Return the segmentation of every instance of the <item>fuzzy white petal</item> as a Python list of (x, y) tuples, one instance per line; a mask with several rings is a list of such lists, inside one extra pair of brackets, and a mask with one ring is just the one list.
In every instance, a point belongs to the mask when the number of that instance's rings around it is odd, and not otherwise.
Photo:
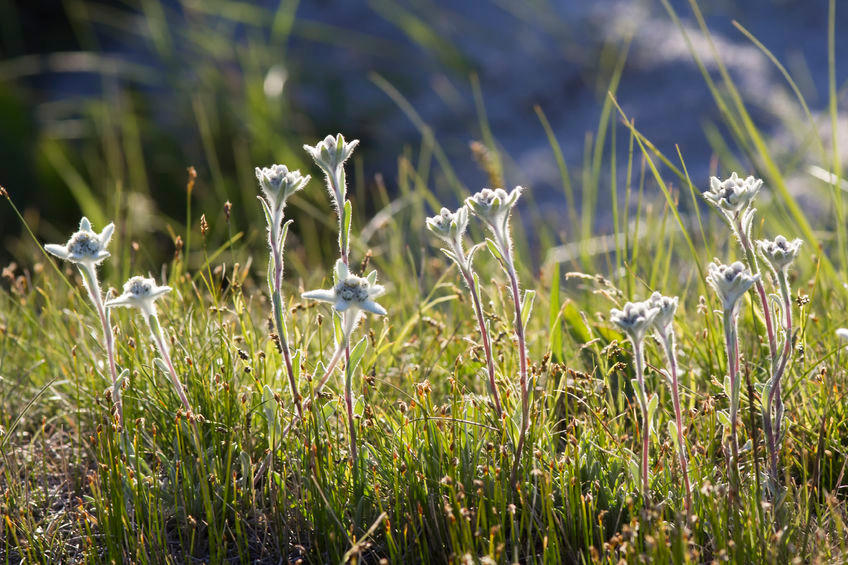
[(335, 293), (331, 290), (320, 289), (306, 292), (301, 295), (304, 299), (316, 300), (327, 302), (335, 302), (336, 298)]
[(378, 315), (386, 315), (387, 313), (384, 307), (383, 307), (374, 301), (369, 299), (361, 303), (361, 307), (362, 309)]
[(67, 247), (68, 246), (56, 244), (46, 244), (44, 247), (46, 251), (47, 251), (53, 255), (62, 259), (65, 260), (69, 259), (70, 256)]

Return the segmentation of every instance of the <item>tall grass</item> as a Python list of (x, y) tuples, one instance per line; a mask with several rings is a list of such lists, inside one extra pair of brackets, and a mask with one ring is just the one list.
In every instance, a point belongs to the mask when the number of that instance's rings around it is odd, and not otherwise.
[[(524, 263), (521, 279), (538, 293), (526, 334), (534, 393), (524, 458), (513, 486), (511, 445), (488, 402), (484, 352), (458, 277), (429, 245), (423, 219), (447, 196), (467, 195), (438, 140), (392, 83), (376, 75), (372, 80), (407, 111), (423, 134), (420, 152), (399, 155), (396, 196), (378, 185), (371, 197), (376, 217), (354, 214), (350, 255), (374, 265), (387, 287), (388, 319), (365, 322), (368, 346), (355, 379), (356, 429), (364, 482), (350, 466), (342, 383), (335, 382), (306, 409), (301, 427), (282, 433), (296, 416), (287, 378), (271, 334), (262, 245), (253, 184), (226, 178), (220, 170), (220, 139), (211, 102), (198, 94), (192, 105), (208, 174), (198, 176), (216, 196), (207, 200), (188, 193), (193, 217), (217, 218), (203, 235), (193, 221), (141, 224), (124, 204), (146, 193), (144, 158), (133, 149), (132, 119), (104, 112), (103, 151), (93, 162), (121, 172), (91, 187), (74, 169), (65, 148), (47, 149), (84, 212), (125, 226), (102, 273), (105, 286), (116, 286), (130, 270), (149, 270), (175, 290), (159, 303), (161, 324), (197, 420), (198, 434), (180, 411), (181, 401), (163, 382), (145, 326), (127, 312), (114, 312), (118, 364), (130, 371), (123, 396), (124, 430), (114, 428), (96, 340), (97, 320), (71, 270), (38, 256), (5, 271), (0, 299), (0, 558), (9, 563), (317, 562), (388, 562), (679, 563), (724, 560), (734, 562), (846, 561), (848, 554), (844, 495), (848, 422), (844, 355), (834, 331), (845, 323), (844, 250), (836, 228), (842, 215), (838, 185), (813, 187), (835, 201), (829, 218), (807, 218), (786, 187), (786, 164), (770, 155), (769, 141), (750, 119), (743, 100), (717, 58), (721, 85), (703, 71), (731, 134), (725, 142), (775, 197), (759, 211), (777, 233), (796, 234), (809, 244), (795, 269), (796, 353), (782, 391), (787, 412), (781, 498), (767, 498), (762, 477), (768, 463), (759, 420), (761, 384), (768, 378), (767, 346), (758, 339), (762, 322), (749, 300), (740, 310), (740, 487), (731, 504), (719, 410), (727, 406), (718, 304), (706, 287), (704, 267), (714, 256), (736, 253), (719, 221), (696, 205), (707, 179), (690, 179), (682, 151), (668, 156), (650, 142), (610, 95), (581, 168), (566, 165), (541, 107), (539, 133), (548, 136), (562, 176), (566, 204), (583, 195), (579, 241), (560, 241), (557, 227), (513, 219), (517, 252), (540, 259)], [(688, 519), (673, 434), (672, 398), (656, 369), (664, 358), (661, 344), (646, 340), (646, 384), (660, 406), (651, 435), (650, 500), (643, 499), (633, 449), (642, 440), (629, 349), (601, 312), (656, 289), (682, 297), (676, 325), (680, 383), (693, 498)], [(304, 288), (321, 288), (337, 243), (321, 190), (314, 183), (290, 202), (298, 237), (290, 242), (283, 296), (297, 297)], [(509, 287), (496, 262), (480, 255), (478, 269), (505, 413), (521, 414)], [(333, 324), (312, 305), (292, 297), (285, 302), (290, 340), (302, 353), (292, 367), (304, 395), (313, 395), (323, 353), (332, 348)], [(271, 132), (260, 148), (233, 139), (231, 156), (248, 177), (273, 147), (279, 160), (306, 169), (292, 141)], [(166, 234), (168, 226), (186, 242), (182, 251), (162, 264), (132, 241), (150, 242), (147, 229)], [(151, 41), (165, 56), (174, 49), (161, 4), (145, 3)], [(591, 222), (606, 190), (616, 210), (612, 234), (600, 234)], [(84, 198), (122, 185), (124, 174), (134, 175), (133, 191), (121, 192), (104, 206)], [(837, 146), (809, 158), (838, 177)], [(281, 8), (274, 21), (274, 42), (291, 30), (291, 12)], [(480, 132), (494, 164), (505, 159), (487, 125)], [(527, 240), (560, 242), (546, 257)], [(215, 211), (228, 198), (238, 211), (226, 219)], [(254, 116), (258, 133), (275, 116)], [(353, 183), (350, 200), (361, 203), (364, 191)], [(628, 155), (623, 178), (619, 176), (617, 155)], [(436, 195), (429, 189), (437, 175), (446, 180)], [(390, 12), (412, 26), (409, 14)], [(601, 186), (605, 167), (612, 185)], [(695, 21), (704, 21), (693, 1)], [(532, 203), (522, 218), (534, 218)]]

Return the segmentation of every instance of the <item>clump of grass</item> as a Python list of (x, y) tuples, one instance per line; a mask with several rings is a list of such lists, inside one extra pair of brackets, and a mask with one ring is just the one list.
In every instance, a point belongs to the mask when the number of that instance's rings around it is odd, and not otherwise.
[[(803, 235), (817, 254), (805, 256), (791, 239), (754, 242), (747, 203), (732, 216), (746, 264), (701, 268), (708, 257), (732, 255), (727, 229), (701, 229), (694, 237), (665, 175), (676, 175), (695, 196), (683, 161), (679, 170), (626, 120), (610, 127), (629, 133), (628, 200), (633, 170), (639, 177), (638, 206), (625, 208), (651, 236), (614, 235), (612, 247), (584, 240), (565, 265), (579, 272), (560, 280), (560, 265), (541, 264), (541, 277), (513, 258), (527, 250), (519, 216), (502, 215), (488, 225), (492, 262), (479, 261), (460, 274), (472, 293), (456, 287), (444, 266), (415, 245), (426, 228), (427, 208), (438, 201), (425, 186), (426, 163), (400, 162), (401, 207), (384, 197), (376, 221), (362, 227), (347, 196), (343, 165), (353, 147), (338, 135), (309, 149), (327, 179), (338, 219), (338, 248), (331, 258), (304, 253), (300, 241), (291, 246), (283, 273), (283, 217), (265, 192), (271, 278), (267, 295), (255, 281), (250, 248), (213, 251), (195, 270), (180, 256), (162, 267), (161, 283), (171, 288), (150, 345), (150, 327), (114, 310), (114, 355), (125, 371), (122, 426), (115, 418), (114, 395), (103, 394), (102, 355), (85, 336), (108, 329), (77, 289), (41, 263), (4, 268), (0, 307), (0, 486), (0, 555), (6, 562), (381, 562), (787, 562), (801, 554), (813, 561), (845, 561), (848, 513), (838, 494), (845, 483), (846, 383), (838, 314), (846, 305), (841, 266), (829, 245), (817, 246), (784, 193), (779, 164), (766, 158), (766, 188), (777, 195), (761, 214), (770, 229)], [(599, 313), (644, 291), (666, 294), (612, 316), (626, 333), (641, 327), (630, 354), (620, 346), (624, 336)], [(305, 297), (333, 301), (332, 322), (303, 298), (303, 289), (321, 287), (318, 263), (336, 264), (333, 287)], [(385, 279), (391, 317), (346, 317), (354, 308), (381, 314), (375, 276), (358, 277), (372, 262)], [(778, 295), (763, 302), (757, 282), (767, 285), (749, 249), (768, 262)], [(720, 288), (722, 323), (716, 326), (706, 275)], [(586, 179), (596, 179), (606, 144), (600, 143), (587, 163)], [(476, 204), (508, 203), (514, 195), (495, 191), (474, 200)], [(635, 436), (642, 440), (641, 469), (633, 474), (631, 447)], [(201, 236), (224, 230), (232, 241), (230, 216), (225, 227), (204, 221)], [(449, 222), (430, 227), (461, 234), (460, 221), (449, 213)], [(159, 387), (157, 367), (185, 387)], [(744, 118), (735, 133), (763, 139)], [(338, 388), (330, 378), (344, 357), (345, 378)], [(102, 280), (114, 280), (123, 263), (103, 268)], [(278, 353), (282, 335), (291, 347), (290, 364)], [(529, 314), (533, 292), (546, 320)], [(669, 388), (651, 386), (657, 373), (668, 377)], [(767, 457), (765, 494), (758, 470)], [(350, 347), (353, 328), (361, 328), (362, 340)], [(298, 220), (312, 208), (291, 205)], [(138, 258), (129, 242), (119, 256)], [(674, 328), (664, 315), (680, 308)], [(758, 407), (765, 443), (758, 441)], [(520, 294), (519, 275), (531, 291)], [(735, 99), (733, 118), (745, 108)], [(731, 207), (737, 193), (723, 193)], [(743, 377), (752, 383), (742, 395)]]

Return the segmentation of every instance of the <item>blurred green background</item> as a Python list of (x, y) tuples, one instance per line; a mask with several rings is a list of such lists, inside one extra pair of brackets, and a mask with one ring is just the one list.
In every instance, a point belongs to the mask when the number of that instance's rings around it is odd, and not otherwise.
[[(83, 213), (98, 227), (115, 219), (121, 245), (138, 240), (147, 268), (170, 256), (176, 234), (185, 239), (189, 221), (196, 241), (200, 214), (207, 215), (210, 249), (244, 231), (238, 245), (252, 245), (262, 233), (253, 166), (280, 162), (316, 174), (300, 147), (337, 130), (362, 141), (350, 174), (356, 208), (363, 220), (407, 187), (427, 187), (449, 205), (463, 192), (498, 182), (529, 185), (536, 208), (561, 242), (580, 236), (582, 231), (564, 218), (589, 214), (592, 233), (609, 231), (610, 219), (603, 195), (586, 207), (580, 195), (607, 182), (610, 171), (589, 162), (611, 159), (598, 122), (610, 86), (642, 132), (670, 156), (679, 143), (695, 185), (704, 185), (716, 159), (754, 171), (742, 148), (734, 146), (685, 42), (658, 0), (547, 1), (474, 0), (465, 2), (414, 0), (240, 2), (230, 0), (0, 1), (0, 181), (41, 240), (64, 241)], [(732, 25), (736, 19), (772, 50), (793, 75), (827, 138), (826, 2), (718, 0), (700, 3), (721, 54), (749, 105), (759, 128), (769, 135), (786, 170), (789, 187), (813, 217), (822, 199), (804, 199), (813, 152), (795, 96), (766, 56)], [(332, 220), (318, 179), (292, 204), (300, 217), (294, 234), (309, 250), (333, 249)], [(34, 261), (36, 250), (6, 203), (0, 206), (0, 260)], [(570, 171), (574, 200), (563, 198), (563, 179), (539, 116), (541, 111), (550, 123)], [(671, 2), (695, 38), (694, 51), (708, 50), (683, 0)], [(196, 167), (198, 178), (189, 200), (186, 189), (188, 166)], [(837, 55), (836, 70), (840, 87), (847, 67)], [(227, 226), (223, 210), (232, 201), (232, 223)], [(848, 12), (837, 7), (837, 31)], [(844, 52), (845, 40), (837, 34), (836, 54)]]

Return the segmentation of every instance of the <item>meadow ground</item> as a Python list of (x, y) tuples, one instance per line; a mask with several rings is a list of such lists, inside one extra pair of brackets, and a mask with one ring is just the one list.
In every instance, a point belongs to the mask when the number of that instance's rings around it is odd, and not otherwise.
[[(0, 558), (6, 563), (278, 563), (282, 562), (501, 563), (848, 562), (846, 487), (848, 412), (844, 343), (836, 330), (848, 324), (848, 244), (838, 146), (820, 139), (818, 124), (805, 123), (798, 133), (803, 160), (776, 154), (718, 61), (718, 78), (704, 71), (736, 152), (718, 146), (712, 169), (723, 180), (732, 170), (763, 177), (753, 222), (742, 231), (754, 239), (801, 238), (804, 243), (785, 280), (745, 253), (721, 213), (703, 199), (709, 179), (689, 179), (683, 153), (663, 154), (641, 135), (610, 93), (587, 149), (583, 170), (569, 171), (551, 134), (551, 158), (561, 166), (569, 233), (586, 235), (566, 241), (528, 188), (512, 216), (513, 255), (506, 260), (504, 243), (471, 213), (466, 244), (492, 238), (474, 257), (481, 310), (492, 343), (486, 347), (460, 267), (442, 254), (424, 219), (477, 189), (434, 192), (428, 187), (433, 167), (451, 177), (441, 147), (423, 125), (422, 152), (398, 159), (398, 194), (389, 195), (380, 184), (368, 197), (352, 179), (347, 195), (324, 191), (320, 168), (303, 165), (315, 177), (284, 208), (291, 225), (280, 287), (273, 278), (258, 201), (239, 199), (256, 223), (240, 225), (231, 209), (191, 209), (192, 175), (186, 188), (189, 207), (184, 224), (163, 220), (178, 241), (172, 258), (159, 265), (126, 230), (134, 210), (120, 206), (114, 216), (87, 198), (79, 203), (99, 232), (112, 217), (118, 228), (99, 272), (104, 289), (119, 289), (129, 275), (149, 274), (172, 290), (157, 300), (158, 323), (150, 327), (134, 308), (110, 311), (120, 383), (113, 388), (99, 317), (74, 266), (33, 245), (65, 242), (29, 239), (31, 261), (4, 268), (0, 307)], [(683, 434), (678, 432), (663, 343), (650, 335), (644, 340), (646, 397), (641, 396), (633, 344), (609, 311), (655, 292), (680, 298), (674, 320)], [(353, 332), (348, 351), (320, 392), (318, 384), (344, 331), (340, 306), (300, 298), (303, 291), (331, 288), (339, 250), (357, 275), (376, 270), (385, 316), (369, 314)], [(724, 264), (739, 260), (761, 272), (766, 308), (754, 288), (738, 296), (738, 361), (728, 361), (725, 306), (707, 280), (714, 257)], [(811, 196), (828, 203), (825, 214), (808, 215), (787, 187), (787, 177), (805, 163)], [(485, 131), (474, 153), (494, 186), (502, 184), (502, 157)], [(609, 200), (614, 236), (598, 235), (594, 228), (598, 202)], [(536, 291), (518, 310), (526, 331), (516, 331), (511, 264), (522, 290)], [(779, 395), (786, 416), (778, 417), (767, 381), (785, 363)], [(776, 467), (770, 459), (769, 436), (776, 420), (783, 429)], [(350, 241), (340, 238), (332, 197), (351, 224)], [(681, 435), (687, 454), (690, 507), (677, 453)], [(830, 89), (830, 123), (836, 128), (838, 94), (834, 77)], [(526, 413), (519, 345), (525, 339), (527, 352)], [(488, 387), (487, 349), (491, 350), (498, 405)], [(272, 196), (265, 192), (267, 221), (279, 227)], [(644, 489), (641, 462), (646, 436), (648, 486)], [(577, 178), (583, 195), (580, 214), (573, 202)], [(173, 373), (185, 389), (184, 401), (168, 376)], [(833, 28), (828, 35), (831, 61), (835, 56)], [(644, 434), (644, 407), (650, 415), (650, 432)], [(796, 88), (802, 115), (812, 118)], [(120, 389), (122, 425), (114, 403)], [(786, 302), (793, 324), (785, 331)], [(2, 205), (18, 210), (5, 192)]]

